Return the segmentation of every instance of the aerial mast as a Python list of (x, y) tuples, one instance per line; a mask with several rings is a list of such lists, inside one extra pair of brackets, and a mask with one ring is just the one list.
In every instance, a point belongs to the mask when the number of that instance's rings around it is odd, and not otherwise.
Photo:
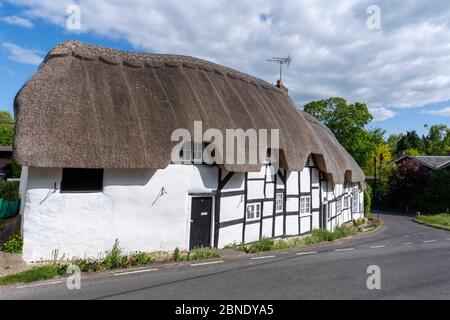
[(282, 83), (282, 74), (283, 66), (285, 63), (288, 67), (292, 61), (292, 60), (289, 54), (286, 58), (278, 57), (273, 57), (269, 59), (265, 60), (269, 62), (274, 62), (279, 64), (280, 66), (280, 70), (279, 83)]

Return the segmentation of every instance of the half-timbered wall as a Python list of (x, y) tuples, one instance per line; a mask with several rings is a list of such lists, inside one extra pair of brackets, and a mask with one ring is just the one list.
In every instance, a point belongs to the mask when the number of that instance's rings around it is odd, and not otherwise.
[[(359, 185), (355, 184), (336, 185), (323, 179), (321, 172), (316, 168), (313, 161), (309, 161), (302, 172), (288, 171), (280, 169), (276, 175), (271, 175), (268, 165), (263, 166), (260, 172), (237, 173), (219, 172), (222, 188), (216, 193), (216, 201), (215, 246), (220, 247), (235, 243), (247, 243), (256, 241), (264, 237), (273, 238), (306, 234), (317, 228), (325, 228), (331, 231), (337, 226), (362, 216), (362, 197)], [(357, 208), (352, 208), (352, 197), (357, 197)], [(254, 213), (249, 215), (246, 210), (253, 210)]]

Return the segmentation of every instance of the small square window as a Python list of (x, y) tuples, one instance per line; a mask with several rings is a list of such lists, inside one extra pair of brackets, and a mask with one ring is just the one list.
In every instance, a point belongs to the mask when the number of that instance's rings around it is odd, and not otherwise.
[(300, 214), (310, 214), (311, 210), (311, 200), (310, 196), (305, 196), (300, 198)]
[(97, 192), (102, 191), (103, 187), (103, 169), (96, 169), (74, 168), (63, 168), (62, 175), (61, 188), (61, 192)]
[(254, 220), (256, 220), (260, 218), (261, 210), (261, 204), (259, 203), (255, 203), (257, 204), (249, 204), (247, 205), (246, 218), (247, 221)]
[(282, 212), (283, 210), (283, 193), (277, 193), (276, 196), (276, 212)]

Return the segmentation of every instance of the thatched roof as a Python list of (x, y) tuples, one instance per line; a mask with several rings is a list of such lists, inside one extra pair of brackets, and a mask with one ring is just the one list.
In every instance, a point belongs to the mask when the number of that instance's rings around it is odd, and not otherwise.
[[(286, 92), (264, 81), (225, 67), (199, 59), (185, 56), (125, 52), (68, 40), (50, 51), (39, 70), (22, 88), (15, 99), (16, 131), (14, 146), (16, 160), (23, 165), (39, 167), (130, 168), (165, 168), (170, 162), (173, 143), (170, 139), (172, 131), (177, 128), (192, 130), (194, 120), (202, 120), (204, 130), (209, 128), (226, 129), (279, 129), (282, 164), (287, 170), (302, 170), (309, 155), (313, 153), (320, 169), (326, 173), (327, 178), (339, 183), (344, 182), (344, 175), (350, 182), (364, 181), (364, 175), (354, 160), (338, 142), (330, 131), (310, 115), (298, 110)], [(225, 165), (225, 169), (231, 171), (258, 171), (260, 165)]]

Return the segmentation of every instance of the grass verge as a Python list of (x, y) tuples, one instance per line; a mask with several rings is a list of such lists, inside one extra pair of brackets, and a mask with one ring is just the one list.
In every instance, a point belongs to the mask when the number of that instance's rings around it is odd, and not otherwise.
[(207, 248), (201, 248), (188, 251), (181, 251), (177, 248), (173, 253), (167, 252), (158, 252), (154, 253), (138, 252), (130, 254), (123, 254), (118, 241), (116, 241), (112, 249), (106, 252), (104, 258), (94, 259), (76, 259), (69, 261), (62, 259), (58, 261), (56, 260), (48, 264), (32, 268), (22, 272), (6, 276), (0, 277), (0, 285), (5, 285), (17, 283), (28, 283), (38, 281), (51, 279), (68, 274), (68, 269), (69, 265), (76, 265), (83, 273), (92, 272), (99, 272), (116, 269), (125, 269), (131, 267), (145, 266), (156, 263), (160, 264), (185, 261), (191, 261), (219, 257), (218, 250)]
[(58, 276), (62, 275), (61, 270), (62, 269), (55, 265), (44, 265), (46, 266), (35, 267), (31, 269), (18, 273), (2, 277), (0, 277), (0, 285), (5, 285), (17, 283), (28, 283), (43, 280), (47, 280), (52, 279)]
[[(233, 244), (228, 247), (247, 253), (253, 253), (276, 250), (293, 248), (305, 246), (338, 240), (358, 234), (358, 223), (355, 222), (355, 224), (350, 226), (339, 226), (332, 232), (322, 229), (316, 229), (309, 235), (301, 237), (295, 237), (284, 239), (275, 240), (267, 238), (265, 238), (250, 244)], [(363, 229), (362, 233), (374, 231), (375, 230), (382, 226), (382, 222), (377, 220), (369, 220), (368, 226)]]
[(450, 230), (450, 214), (446, 214), (442, 213), (444, 214), (430, 215), (424, 215), (416, 216), (415, 221), (420, 223), (434, 227)]

